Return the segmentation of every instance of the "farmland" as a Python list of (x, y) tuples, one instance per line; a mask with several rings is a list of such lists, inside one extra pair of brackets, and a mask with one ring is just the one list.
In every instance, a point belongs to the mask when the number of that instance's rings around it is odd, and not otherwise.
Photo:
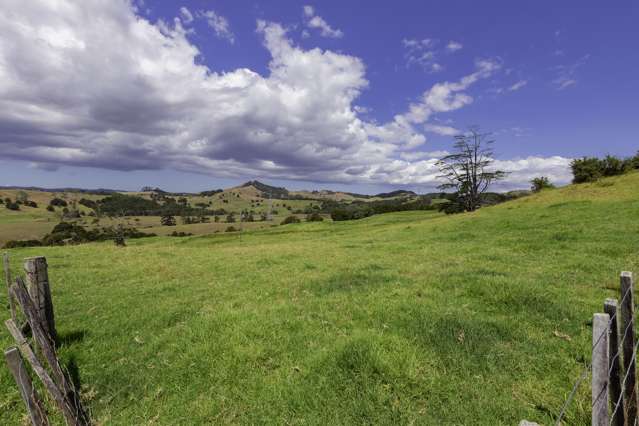
[[(592, 183), (550, 190), (471, 213), (449, 216), (432, 211), (404, 212), (379, 215), (357, 221), (305, 223), (247, 231), (181, 238), (155, 237), (127, 241), (127, 247), (115, 247), (112, 242), (10, 250), (13, 270), (19, 271), (22, 257), (41, 255), (48, 257), (63, 362), (77, 366), (83, 395), (95, 421), (102, 424), (513, 424), (524, 418), (551, 425), (590, 352), (590, 319), (605, 297), (618, 295), (618, 275), (621, 270), (639, 271), (639, 176), (637, 172)], [(0, 424), (15, 424), (22, 420), (23, 404), (6, 370), (0, 368)], [(566, 417), (566, 425), (590, 422), (590, 392), (587, 385), (579, 389)], [(23, 223), (5, 212), (1, 223)], [(5, 348), (11, 343), (5, 332), (0, 339)], [(6, 294), (1, 293), (0, 304), (6, 305)]]

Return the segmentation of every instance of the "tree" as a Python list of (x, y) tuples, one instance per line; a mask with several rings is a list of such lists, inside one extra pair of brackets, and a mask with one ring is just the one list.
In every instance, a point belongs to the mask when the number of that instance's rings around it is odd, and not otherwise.
[(594, 182), (603, 176), (601, 161), (597, 158), (593, 157), (585, 157), (573, 160), (570, 165), (573, 176), (573, 183), (577, 183)]
[(494, 141), (490, 139), (491, 133), (480, 133), (478, 127), (471, 127), (468, 133), (455, 136), (454, 153), (448, 155), (436, 162), (442, 175), (438, 176), (446, 181), (438, 187), (443, 190), (454, 188), (458, 195), (457, 199), (465, 211), (474, 211), (481, 206), (481, 197), (491, 184), (498, 180), (502, 179), (506, 176), (506, 172), (492, 169), (494, 161), (493, 156), (494, 152), (491, 147)]
[(29, 197), (28, 193), (22, 190), (20, 191), (18, 191), (16, 195), (16, 202), (22, 204), (28, 201)]
[(544, 176), (540, 176), (540, 177), (533, 178), (530, 182), (532, 186), (531, 187), (531, 191), (535, 192), (539, 192), (544, 189), (547, 189), (554, 188), (554, 185), (550, 182), (549, 178)]

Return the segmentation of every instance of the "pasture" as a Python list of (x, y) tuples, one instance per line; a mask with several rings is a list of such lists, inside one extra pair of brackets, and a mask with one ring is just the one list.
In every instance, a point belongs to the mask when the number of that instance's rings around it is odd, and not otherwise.
[[(23, 257), (43, 254), (48, 260), (63, 361), (76, 369), (83, 396), (97, 424), (459, 424), (512, 425), (524, 418), (551, 425), (590, 352), (592, 312), (600, 311), (603, 298), (617, 295), (620, 270), (639, 271), (639, 173), (633, 173), (596, 182), (547, 191), (468, 214), (446, 216), (433, 212), (409, 212), (380, 215), (357, 221), (295, 224), (235, 234), (221, 234), (183, 238), (158, 237), (127, 241), (127, 248), (107, 243), (10, 250), (13, 270), (18, 272)], [(0, 424), (16, 424), (22, 421), (23, 405), (7, 370), (0, 369)], [(588, 385), (580, 387), (564, 424), (587, 424), (590, 420), (590, 393)], [(12, 344), (6, 332), (0, 333), (3, 348)], [(0, 305), (8, 304), (3, 290)]]

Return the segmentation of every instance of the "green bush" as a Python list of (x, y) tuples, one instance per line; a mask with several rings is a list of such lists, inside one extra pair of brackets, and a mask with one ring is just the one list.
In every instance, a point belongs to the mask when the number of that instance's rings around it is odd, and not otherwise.
[(573, 160), (570, 164), (573, 176), (573, 183), (578, 183), (593, 182), (602, 177), (602, 166), (599, 159), (592, 157), (584, 157), (582, 158)]
[(30, 247), (35, 247), (42, 246), (42, 242), (38, 240), (10, 240), (5, 243), (3, 247), (5, 249), (19, 248)]
[(306, 216), (306, 221), (309, 222), (320, 222), (324, 220), (324, 219), (319, 213), (315, 212), (311, 213)]
[(281, 222), (281, 225), (285, 225), (290, 224), (299, 223), (301, 222), (300, 219), (295, 216), (292, 215), (287, 217)]
[(68, 204), (65, 200), (58, 198), (54, 198), (50, 201), (49, 205), (51, 206), (58, 207), (67, 207), (68, 205)]
[(544, 176), (534, 178), (530, 181), (531, 185), (531, 191), (536, 192), (538, 192), (544, 189), (549, 189), (554, 188), (554, 185), (550, 182), (549, 178)]
[(225, 231), (226, 232), (235, 232), (239, 230), (237, 229), (233, 226), (228, 226)]
[(20, 209), (20, 207), (18, 203), (16, 202), (12, 202), (11, 200), (7, 201), (5, 200), (6, 202), (5, 207), (10, 210), (17, 211), (21, 210)]

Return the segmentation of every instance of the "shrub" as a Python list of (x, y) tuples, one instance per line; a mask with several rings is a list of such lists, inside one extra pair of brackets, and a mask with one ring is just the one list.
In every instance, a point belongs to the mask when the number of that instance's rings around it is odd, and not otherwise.
[(285, 225), (289, 224), (300, 223), (300, 219), (295, 216), (292, 215), (287, 217), (281, 222), (281, 225)]
[(4, 199), (0, 198), (0, 204), (4, 204), (5, 203)]
[(17, 211), (21, 210), (20, 209), (20, 207), (18, 203), (16, 202), (7, 202), (5, 205), (6, 208), (10, 210)]
[(315, 212), (312, 213), (307, 215), (306, 217), (306, 221), (309, 222), (320, 222), (324, 220), (324, 219), (319, 213)]
[(36, 202), (29, 200), (27, 200), (23, 202), (24, 205), (29, 207), (36, 208), (38, 207), (38, 204)]
[(46, 208), (46, 210), (50, 212), (54, 212), (55, 210), (55, 209), (52, 205), (48, 205)]
[(549, 178), (544, 176), (540, 176), (535, 178), (530, 181), (531, 185), (531, 191), (536, 192), (538, 192), (544, 189), (547, 189), (554, 188), (554, 185), (550, 182)]
[(173, 231), (169, 236), (176, 237), (184, 237), (191, 236), (194, 234), (190, 233)]
[(59, 207), (64, 207), (68, 206), (68, 204), (65, 200), (58, 198), (53, 198), (49, 203), (50, 206)]
[(83, 198), (79, 200), (79, 204), (91, 209), (96, 209), (98, 205), (97, 204), (95, 201), (88, 199)]
[(35, 247), (42, 246), (42, 242), (38, 240), (10, 240), (5, 243), (3, 247), (5, 249), (19, 248), (30, 247)]
[(601, 162), (601, 169), (603, 176), (614, 176), (623, 174), (626, 170), (626, 163), (622, 160), (611, 155), (607, 155)]
[(226, 220), (227, 223), (233, 223), (235, 222), (235, 218), (233, 213), (231, 213), (227, 215)]
[(237, 229), (233, 226), (228, 226), (225, 231), (226, 232), (235, 232), (239, 230)]
[(570, 165), (572, 170), (573, 178), (573, 183), (578, 183), (593, 182), (602, 177), (602, 166), (599, 159), (592, 157), (584, 157), (582, 158), (573, 160)]

